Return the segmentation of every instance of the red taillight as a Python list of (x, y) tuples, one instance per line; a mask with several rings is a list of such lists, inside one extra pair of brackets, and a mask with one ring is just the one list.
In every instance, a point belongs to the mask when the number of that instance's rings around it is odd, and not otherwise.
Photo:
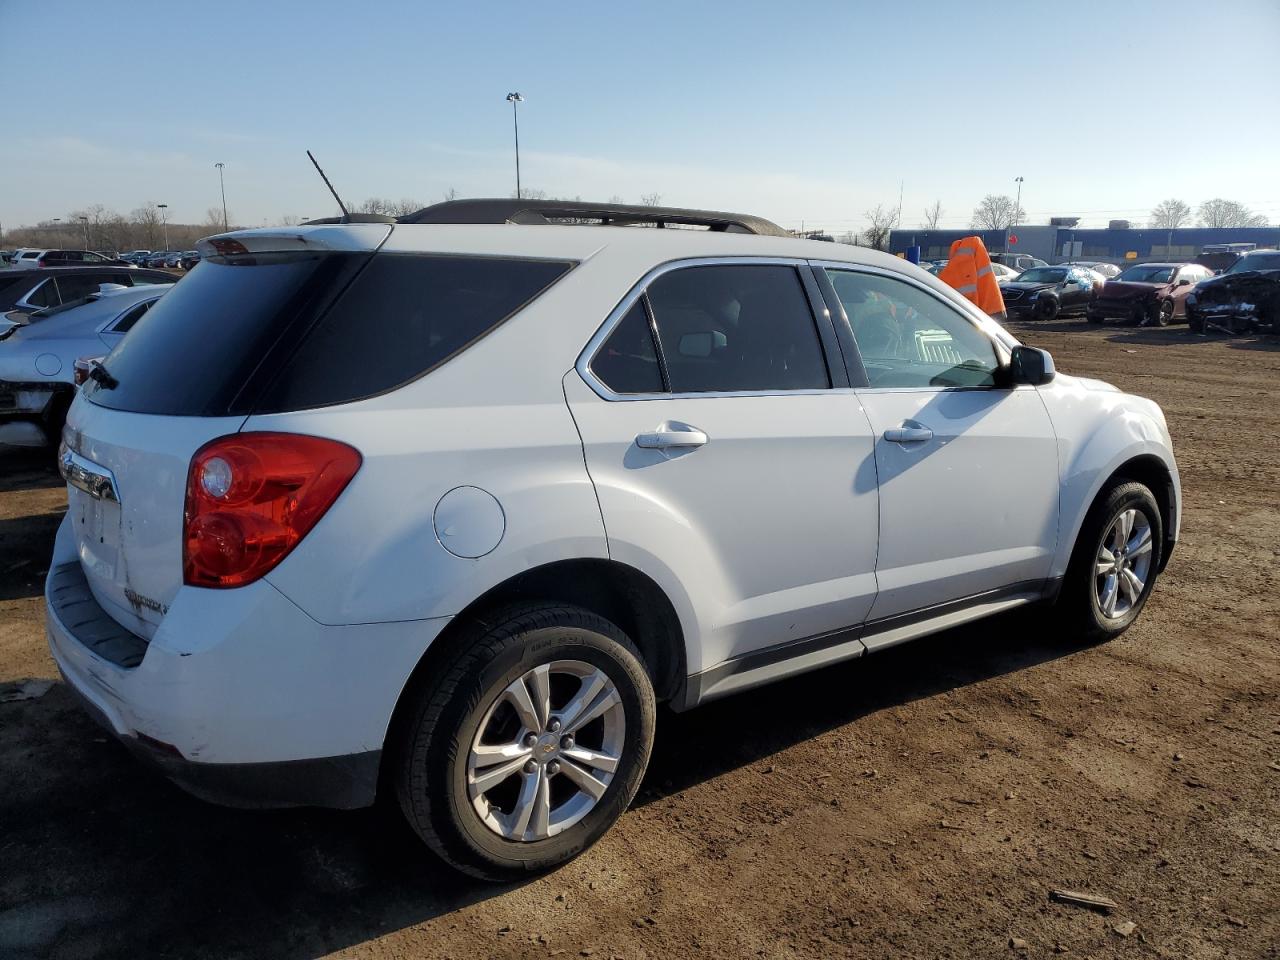
[(73, 369), (73, 377), (75, 385), (78, 387), (82, 386), (89, 380), (91, 372), (94, 366), (100, 364), (104, 358), (101, 355), (96, 357), (85, 357), (79, 358), (74, 362)]
[(190, 466), (186, 497), (184, 537), (184, 583), (204, 587), (235, 587), (258, 580), (282, 560), (326, 512), (359, 469), (363, 458), (354, 448), (333, 440), (296, 434), (252, 432), (215, 439), (197, 451)]

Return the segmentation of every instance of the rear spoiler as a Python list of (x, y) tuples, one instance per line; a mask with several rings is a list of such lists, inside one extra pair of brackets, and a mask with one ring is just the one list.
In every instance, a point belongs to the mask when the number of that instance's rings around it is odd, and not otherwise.
[(198, 240), (195, 247), (203, 258), (234, 254), (305, 251), (372, 252), (384, 243), (392, 229), (392, 224), (350, 224), (315, 226), (304, 225), (291, 228), (271, 227), (220, 234)]

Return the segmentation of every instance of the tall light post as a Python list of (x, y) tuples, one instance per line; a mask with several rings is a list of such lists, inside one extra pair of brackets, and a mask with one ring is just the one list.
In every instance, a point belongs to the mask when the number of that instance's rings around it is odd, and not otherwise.
[(167, 204), (162, 203), (157, 205), (157, 208), (161, 211), (163, 228), (164, 248), (167, 252), (169, 249), (169, 244), (167, 230)]
[(506, 100), (512, 104), (513, 110), (513, 121), (515, 152), (516, 178), (516, 198), (521, 199), (520, 169), (518, 128), (518, 103), (523, 102), (525, 98), (518, 92), (507, 93)]
[(224, 221), (224, 231), (229, 230), (228, 220), (225, 196), (225, 186), (223, 176), (223, 169), (225, 165), (223, 162), (217, 162), (213, 165), (218, 169), (219, 174), (222, 205)]
[[(1017, 197), (1015, 203), (1015, 208), (1013, 216), (1014, 221), (1013, 225), (1015, 228), (1021, 212), (1020, 199), (1023, 180), (1023, 176), (1019, 176), (1014, 179), (1017, 184)], [(1006, 235), (1006, 254), (1009, 250), (1008, 235)]]
[(86, 251), (89, 247), (89, 242), (87, 224), (88, 226), (89, 217), (81, 215), (77, 218), (82, 222), (84, 233), (84, 242)]
[(62, 222), (62, 218), (53, 218), (54, 229), (55, 231), (55, 238), (59, 244), (62, 242), (60, 235), (60, 228), (59, 224)]

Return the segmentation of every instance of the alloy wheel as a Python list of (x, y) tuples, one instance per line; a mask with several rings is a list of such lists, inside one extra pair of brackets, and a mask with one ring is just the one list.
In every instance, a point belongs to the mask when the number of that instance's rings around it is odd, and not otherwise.
[(1095, 562), (1095, 593), (1100, 612), (1106, 619), (1121, 619), (1134, 609), (1142, 595), (1150, 575), (1153, 552), (1151, 524), (1143, 512), (1133, 507), (1120, 512), (1115, 518), (1102, 539)]
[(467, 792), (475, 812), (490, 830), (510, 841), (529, 842), (550, 838), (581, 821), (604, 796), (622, 761), (626, 728), (625, 706), (615, 684), (600, 668), (579, 660), (559, 660), (537, 666), (506, 686), (488, 706), (471, 744), (466, 767)]

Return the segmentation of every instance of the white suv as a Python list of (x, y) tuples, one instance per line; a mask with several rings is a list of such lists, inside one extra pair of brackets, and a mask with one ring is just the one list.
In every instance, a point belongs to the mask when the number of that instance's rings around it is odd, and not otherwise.
[(765, 220), (691, 211), (508, 201), (456, 201), (392, 222), (346, 222), (226, 234), (201, 242), (204, 263), (141, 318), (72, 405), (60, 458), (71, 496), (47, 582), (49, 645), (67, 681), (101, 722), (194, 794), (239, 805), (367, 806), (385, 783), (425, 842), (457, 868), (492, 879), (548, 868), (583, 851), (627, 808), (646, 769), (659, 701), (680, 709), (1039, 600), (1083, 642), (1116, 636), (1137, 617), (1177, 539), (1179, 478), (1161, 409), (1100, 382), (1057, 375), (1044, 352), (1022, 346), (951, 289), (902, 260), (866, 249), (790, 238)]

